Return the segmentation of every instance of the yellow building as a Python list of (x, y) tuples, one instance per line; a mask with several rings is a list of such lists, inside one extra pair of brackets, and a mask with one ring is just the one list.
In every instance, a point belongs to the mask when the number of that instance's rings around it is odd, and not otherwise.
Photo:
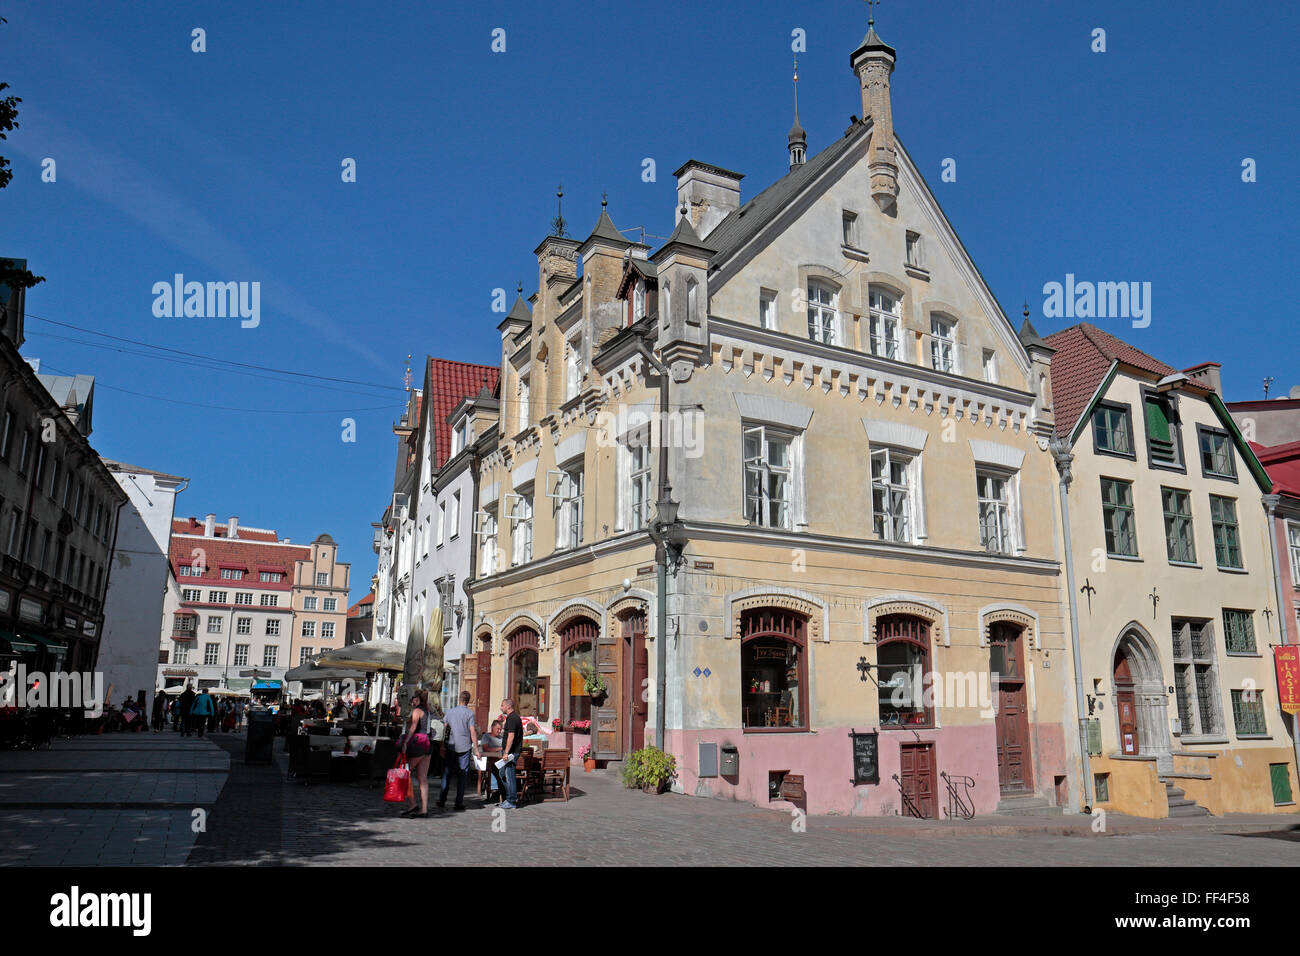
[(1260, 500), (1272, 485), (1218, 397), (1217, 366), (1209, 364), (1181, 373), (1096, 327), (1080, 324), (1049, 336), (1057, 428), (1068, 460), (1068, 510), (1084, 710), (1093, 726), (1091, 768), (1096, 806), (1149, 817), (1232, 812), (1294, 812), (1295, 756), (1276, 693), (1269, 645), (1281, 643), (1268, 518)]
[[(664, 747), (677, 758), (677, 791), (785, 807), (789, 795), (813, 813), (917, 814), (1078, 805), (1067, 780), (1078, 760), (1058, 553), (1048, 348), (1018, 338), (894, 131), (888, 93), (895, 53), (871, 30), (850, 57), (865, 117), (811, 158), (797, 117), (788, 139), (790, 172), (745, 202), (738, 172), (692, 160), (677, 170), (678, 205), (672, 237), (654, 252), (622, 235), (604, 210), (585, 241), (551, 235), (538, 246), (538, 291), (503, 320), (499, 401), (479, 403), (493, 425), (474, 429), (478, 462), (475, 566), (471, 581), (473, 650), (463, 668), (483, 720), (509, 695), (524, 715), (559, 721), (579, 746), (589, 718), (596, 756), (613, 762), (655, 738), (656, 711), (664, 705)], [(653, 530), (669, 529), (665, 633), (659, 633)], [(659, 453), (665, 453), (669, 489), (658, 479)], [(670, 492), (680, 511), (655, 508)]]

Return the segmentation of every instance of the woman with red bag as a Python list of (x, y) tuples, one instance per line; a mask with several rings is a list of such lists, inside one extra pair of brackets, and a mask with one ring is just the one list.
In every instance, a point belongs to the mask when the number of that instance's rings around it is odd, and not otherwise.
[[(408, 760), (412, 779), (409, 796), (410, 806), (402, 812), (402, 816), (428, 818), (428, 771), (432, 749), (429, 734), (429, 720), (426, 691), (416, 690), (410, 699), (411, 707), (408, 731), (403, 735), (400, 749)], [(420, 800), (420, 812), (416, 812), (415, 783), (419, 784)]]

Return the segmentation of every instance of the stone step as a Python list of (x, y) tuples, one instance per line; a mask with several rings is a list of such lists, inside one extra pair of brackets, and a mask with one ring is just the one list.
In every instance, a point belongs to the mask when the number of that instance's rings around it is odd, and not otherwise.
[(1170, 817), (1182, 817), (1205, 816), (1209, 815), (1209, 811), (1202, 807), (1194, 801), (1186, 797), (1185, 791), (1166, 780), (1165, 781), (1169, 814)]
[(1011, 796), (1003, 796), (999, 801), (994, 810), (995, 814), (1008, 815), (1058, 815), (1062, 814), (1062, 808), (1054, 805), (1044, 796), (1028, 793), (1023, 795)]

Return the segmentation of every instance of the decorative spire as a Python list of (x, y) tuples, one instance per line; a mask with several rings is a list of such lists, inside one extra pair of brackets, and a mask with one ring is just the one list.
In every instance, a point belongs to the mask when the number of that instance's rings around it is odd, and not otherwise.
[(806, 156), (806, 135), (799, 121), (797, 88), (798, 78), (797, 55), (794, 59), (794, 72), (793, 76), (794, 90), (794, 123), (788, 135), (788, 146), (791, 171), (804, 164)]
[(562, 199), (563, 197), (562, 184), (557, 186), (557, 215), (552, 222), (552, 235), (559, 237), (566, 237), (566, 232), (565, 228), (566, 222), (562, 215)]

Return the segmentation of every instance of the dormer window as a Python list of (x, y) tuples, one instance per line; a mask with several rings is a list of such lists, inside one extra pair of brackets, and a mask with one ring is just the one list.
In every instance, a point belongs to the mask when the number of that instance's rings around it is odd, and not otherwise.
[(646, 300), (645, 289), (645, 285), (643, 281), (638, 281), (635, 286), (633, 294), (633, 322), (637, 321), (645, 316), (645, 304)]

